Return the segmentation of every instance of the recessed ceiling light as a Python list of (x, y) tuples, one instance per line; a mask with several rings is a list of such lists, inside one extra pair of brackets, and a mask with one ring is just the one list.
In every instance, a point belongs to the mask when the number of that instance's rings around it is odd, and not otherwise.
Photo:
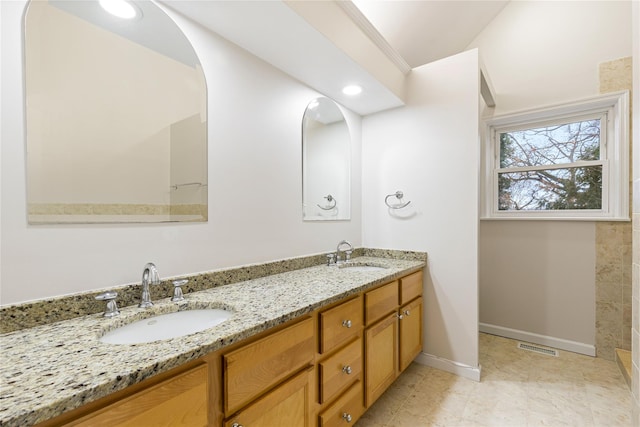
[(138, 17), (142, 14), (137, 7), (129, 1), (123, 0), (99, 0), (99, 3), (102, 8), (109, 13), (117, 17), (124, 19), (133, 19)]
[(362, 91), (362, 87), (358, 85), (348, 85), (343, 88), (342, 91), (345, 95), (349, 95), (351, 96), (360, 94)]

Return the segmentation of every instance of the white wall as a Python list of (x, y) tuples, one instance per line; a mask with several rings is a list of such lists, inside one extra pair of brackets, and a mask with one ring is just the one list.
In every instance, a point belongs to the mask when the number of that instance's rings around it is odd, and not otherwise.
[(529, 1), (511, 1), (492, 22), (471, 43), (467, 48), (478, 48), (493, 85), (497, 104), (495, 110), (484, 113), (498, 114), (579, 99), (599, 93), (598, 63), (629, 56), (631, 52), (631, 38), (630, 1)]
[(352, 178), (352, 221), (303, 223), (301, 210), (301, 120), (307, 104), (319, 94), (211, 33), (179, 17), (174, 17), (192, 43), (202, 63), (208, 86), (209, 221), (205, 223), (127, 225), (77, 225), (29, 226), (26, 219), (23, 78), (21, 43), (21, 24), (25, 1), (2, 1), (1, 10), (1, 161), (1, 244), (0, 303), (6, 304), (139, 282), (142, 267), (148, 260), (156, 263), (163, 277), (328, 251), (342, 239), (350, 239), (356, 247), (361, 245), (360, 168), (361, 119), (353, 113), (346, 116), (354, 136)]
[[(423, 362), (471, 377), (478, 376), (478, 303), (477, 292), (478, 180), (479, 70), (477, 50), (464, 53), (414, 69), (407, 79), (407, 106), (365, 117), (363, 123), (363, 242), (366, 246), (426, 251), (429, 257), (425, 291), (425, 311)], [(384, 205), (385, 196), (398, 190), (404, 191), (404, 200), (412, 203), (404, 209), (393, 212)]]
[[(483, 115), (487, 116), (580, 99), (599, 94), (598, 63), (631, 55), (631, 38), (630, 1), (515, 1), (509, 3), (468, 48), (478, 48), (495, 90), (496, 108), (484, 110)], [(595, 344), (595, 246), (595, 224), (591, 222), (580, 223), (527, 221), (514, 223), (482, 221), (480, 227), (480, 322), (495, 326), (572, 342), (586, 349)], [(515, 265), (526, 268), (527, 273), (513, 278)], [(576, 256), (560, 256), (564, 250), (574, 251)], [(525, 295), (536, 304), (522, 304)]]

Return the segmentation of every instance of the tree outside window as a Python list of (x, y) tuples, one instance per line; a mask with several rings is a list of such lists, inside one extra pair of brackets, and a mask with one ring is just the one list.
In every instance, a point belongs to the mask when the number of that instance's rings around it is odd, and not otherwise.
[(600, 118), (499, 133), (500, 157), (498, 176), (498, 210), (539, 210), (602, 209), (602, 165), (600, 156), (601, 130)]

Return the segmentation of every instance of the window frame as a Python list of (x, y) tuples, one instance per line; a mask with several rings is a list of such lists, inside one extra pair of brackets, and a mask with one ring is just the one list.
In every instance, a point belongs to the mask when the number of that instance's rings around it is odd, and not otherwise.
[[(498, 219), (549, 220), (628, 221), (630, 217), (629, 210), (629, 96), (628, 91), (621, 91), (568, 103), (491, 117), (485, 120), (482, 137), (481, 190), (481, 220)], [(587, 161), (583, 166), (593, 166), (602, 165), (602, 209), (544, 210), (498, 210), (498, 175), (507, 171), (517, 171), (522, 168), (500, 168), (500, 133), (525, 129), (531, 129), (551, 124), (569, 123), (595, 117), (602, 116), (601, 126), (600, 161)], [(580, 162), (563, 164), (569, 169), (581, 166)], [(543, 169), (559, 169), (564, 165), (558, 164)]]

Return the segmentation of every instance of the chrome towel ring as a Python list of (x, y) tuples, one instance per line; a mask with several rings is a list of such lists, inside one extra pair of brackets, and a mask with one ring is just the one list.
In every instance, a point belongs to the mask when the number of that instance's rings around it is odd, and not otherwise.
[[(402, 199), (404, 195), (402, 191), (396, 191), (395, 193), (387, 195), (385, 198), (385, 203), (389, 208), (394, 209), (401, 209), (405, 207), (411, 203), (411, 201), (409, 201), (402, 203)], [(395, 196), (399, 203), (395, 204), (390, 204), (389, 202), (389, 198)]]
[[(331, 210), (335, 208), (337, 203), (336, 199), (330, 194), (329, 194), (323, 198), (326, 199), (329, 204), (325, 206), (321, 206), (320, 204), (317, 204), (318, 207), (323, 210)], [(330, 203), (333, 202), (333, 204)]]

